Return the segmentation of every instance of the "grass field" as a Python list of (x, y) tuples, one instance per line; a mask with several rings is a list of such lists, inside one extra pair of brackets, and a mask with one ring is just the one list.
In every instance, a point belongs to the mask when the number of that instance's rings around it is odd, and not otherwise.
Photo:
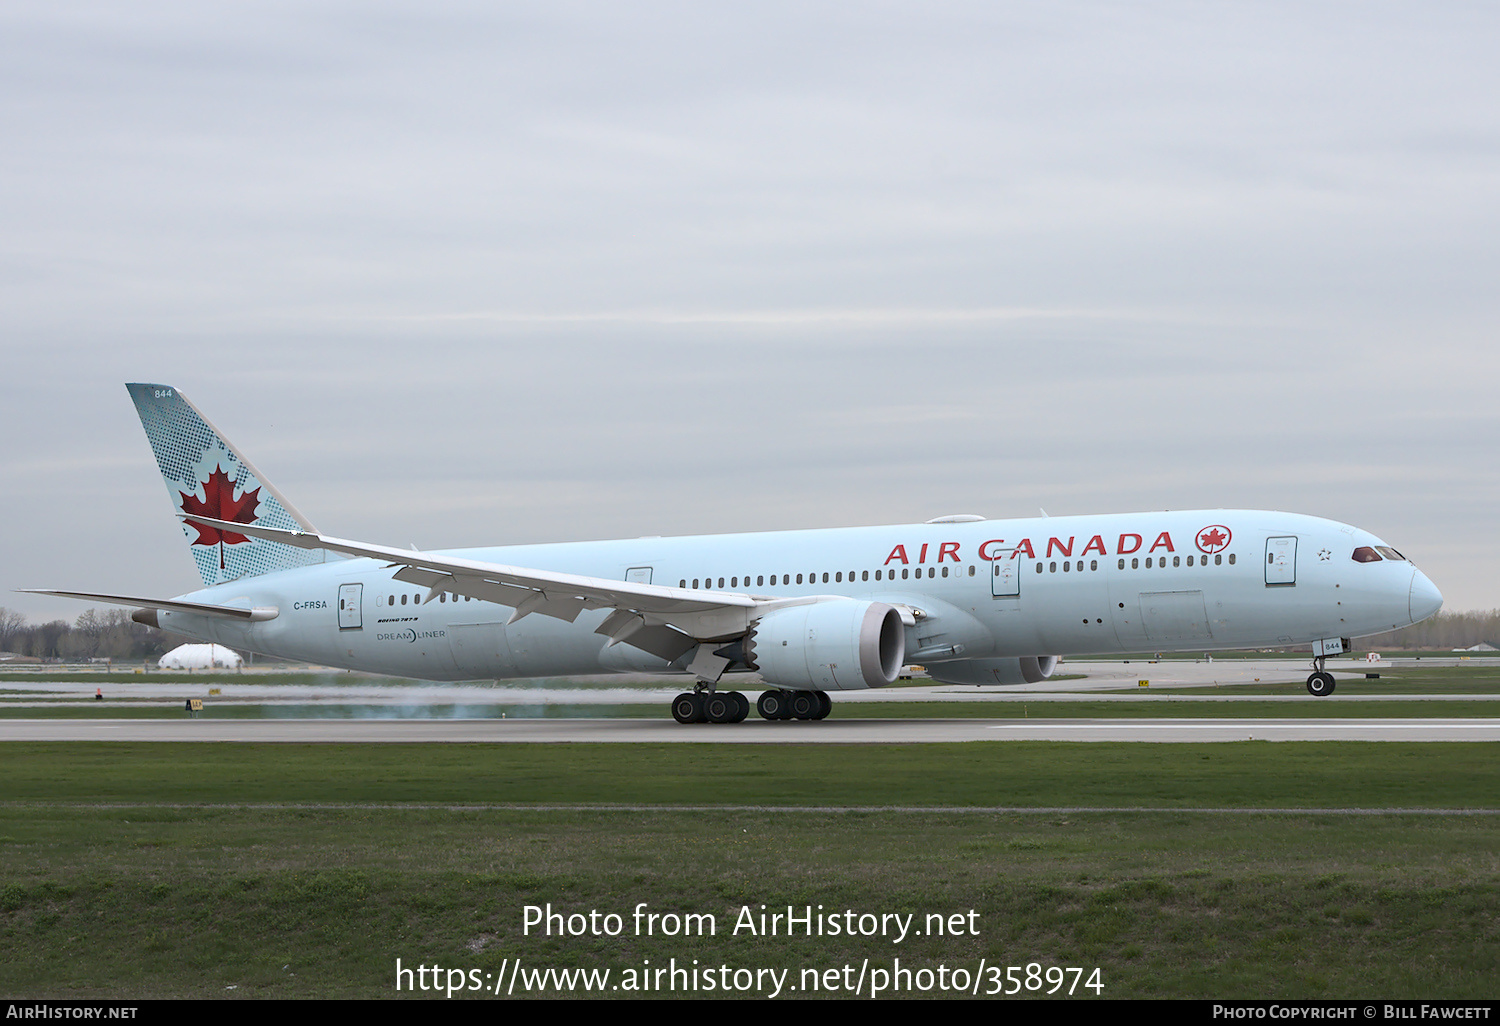
[[(802, 987), (884, 974), (900, 996), (953, 996), (957, 969), (984, 994), (995, 986), (1024, 988), (1026, 966), (1098, 968), (1104, 998), (1493, 998), (1500, 987), (1500, 745), (1412, 743), (1064, 744), (1026, 741), (931, 746), (0, 744), (0, 993), (11, 997), (397, 997), (396, 959), (404, 968), (441, 966), (421, 981), (491, 986), (523, 966), (516, 993), (586, 996), (579, 980), (527, 990), (525, 973), (545, 969), (610, 971), (608, 998), (640, 994), (643, 969), (728, 967), (715, 981), (744, 981), (730, 996), (848, 994)], [(733, 931), (741, 910), (955, 916), (966, 928), (956, 936), (772, 936)], [(1046, 715), (1288, 715), (1291, 708), (1381, 716), (1399, 704), (1155, 702), (1047, 704)], [(522, 927), (526, 906), (618, 915), (620, 936), (541, 936)], [(1011, 704), (849, 705), (834, 715), (1021, 715)], [(714, 917), (714, 936), (637, 936), (630, 915), (643, 902), (647, 913)], [(1398, 684), (1493, 692), (1500, 682), (1465, 667)], [(1492, 715), (1493, 702), (1399, 703), (1401, 715)], [(707, 997), (705, 976), (677, 977)], [(1019, 966), (1021, 985), (993, 967)]]
[[(1254, 811), (1268, 809), (1500, 808), (1500, 769), (1488, 744), (1089, 745), (989, 744), (826, 747), (571, 746), (4, 745), (0, 765), (10, 799), (0, 807), (0, 993), (19, 996), (394, 996), (396, 962), (496, 974), (517, 958), (534, 967), (641, 969), (645, 961), (786, 970), (862, 965), (929, 969), (1031, 963), (1101, 969), (1105, 997), (1492, 996), (1500, 970), (1500, 815)], [(731, 935), (738, 908), (759, 905), (882, 913), (977, 913), (978, 936), (889, 939)], [(715, 915), (715, 937), (535, 937), (521, 932), (525, 905), (629, 915), (639, 902), (661, 913)], [(1083, 805), (1100, 811), (922, 811), (922, 807)], [(598, 803), (595, 809), (526, 809), (500, 803)]]

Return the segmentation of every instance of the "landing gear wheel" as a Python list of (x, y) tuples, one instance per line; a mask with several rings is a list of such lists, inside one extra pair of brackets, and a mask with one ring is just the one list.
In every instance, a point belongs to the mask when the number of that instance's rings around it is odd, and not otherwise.
[(815, 720), (821, 720), (827, 717), (831, 711), (832, 705), (831, 700), (825, 692), (819, 691), (813, 693), (819, 701), (819, 708), (812, 718)]
[(1306, 686), (1309, 693), (1316, 697), (1325, 697), (1331, 695), (1335, 689), (1335, 680), (1331, 674), (1320, 670), (1310, 675), (1307, 680)]
[(742, 722), (748, 717), (750, 709), (750, 704), (747, 698), (741, 692), (729, 692), (729, 694), (736, 704), (736, 710), (734, 715), (730, 722), (737, 723)]
[(782, 690), (769, 690), (762, 693), (757, 701), (757, 711), (763, 719), (774, 721), (789, 718), (790, 713), (788, 693)]
[(790, 711), (792, 716), (799, 720), (811, 720), (821, 708), (821, 704), (813, 691), (795, 691), (792, 696), (790, 704)]
[(739, 705), (729, 693), (715, 693), (705, 696), (703, 704), (707, 719), (714, 723), (726, 723), (735, 722), (734, 717), (739, 713)]
[(684, 724), (705, 722), (707, 717), (701, 696), (694, 693), (681, 693), (673, 700), (672, 711), (675, 721)]

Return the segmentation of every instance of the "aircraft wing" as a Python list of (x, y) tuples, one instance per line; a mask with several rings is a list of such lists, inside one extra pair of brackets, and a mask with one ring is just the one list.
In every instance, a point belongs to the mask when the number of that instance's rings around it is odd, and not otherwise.
[(518, 567), (333, 538), (313, 532), (262, 527), (183, 514), (185, 520), (226, 531), (306, 549), (319, 549), (376, 559), (399, 568), (395, 579), (429, 588), (428, 603), (442, 591), (513, 607), (512, 623), (534, 612), (573, 622), (584, 609), (614, 609), (596, 630), (612, 643), (627, 642), (671, 661), (702, 641), (726, 640), (744, 634), (753, 622), (772, 609), (819, 600), (815, 597), (784, 599), (757, 598), (748, 594), (685, 589)]

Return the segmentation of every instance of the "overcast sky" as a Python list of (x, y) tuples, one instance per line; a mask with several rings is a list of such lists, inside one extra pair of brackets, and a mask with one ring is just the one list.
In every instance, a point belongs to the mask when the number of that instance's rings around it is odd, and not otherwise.
[(965, 511), (996, 517), (1198, 507), (1282, 508), (1359, 524), (1409, 554), (1444, 591), (1448, 610), (1500, 607), (1496, 542), (1500, 281), (1500, 10), (1492, 4), (719, 3), (7, 3), (0, 7), (0, 603), (37, 619), (76, 618), (83, 604), (9, 593), (25, 586), (175, 595), (199, 584), (123, 382), (177, 385), (324, 531), (380, 543), (426, 547), (905, 522)]

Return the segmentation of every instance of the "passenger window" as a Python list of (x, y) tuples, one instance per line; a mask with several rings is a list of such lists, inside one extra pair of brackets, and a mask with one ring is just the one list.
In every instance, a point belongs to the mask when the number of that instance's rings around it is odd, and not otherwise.
[(1044, 569), (1044, 565), (1041, 561), (1036, 564), (1036, 571), (1038, 574), (1042, 573)]
[(1175, 556), (1173, 558), (1173, 566), (1178, 568), (1181, 564), (1181, 557)]
[(764, 575), (757, 575), (757, 586), (764, 586)]
[(1123, 570), (1125, 567), (1125, 560), (1122, 558), (1118, 560), (1118, 569)]
[(822, 575), (822, 583), (829, 583), (829, 574), (825, 571)]
[(971, 578), (976, 575), (976, 566), (971, 564), (968, 569), (968, 574)]
[(863, 571), (861, 575), (861, 581), (868, 581), (869, 577), (869, 571)]
[(796, 583), (800, 585), (803, 583), (803, 574), (799, 573), (796, 578)]
[(408, 596), (405, 594), (403, 594), (400, 599), (400, 603), (404, 605), (408, 603)]
[(1222, 558), (1223, 558), (1221, 554), (1216, 554), (1214, 558), (1215, 560), (1215, 565), (1222, 565)]
[(1131, 559), (1131, 569), (1139, 569), (1139, 557)]
[(1228, 559), (1229, 565), (1234, 565), (1236, 561), (1236, 554), (1230, 552)]
[(1098, 560), (1090, 560), (1090, 571), (1097, 571), (1098, 567)]
[(949, 568), (945, 566), (942, 571), (942, 576), (945, 578), (949, 576)]

